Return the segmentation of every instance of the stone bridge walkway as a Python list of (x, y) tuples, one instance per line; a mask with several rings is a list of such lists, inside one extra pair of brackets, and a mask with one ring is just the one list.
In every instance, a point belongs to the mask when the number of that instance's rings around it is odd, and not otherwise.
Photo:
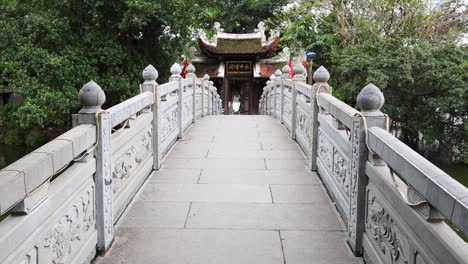
[(94, 263), (149, 263), (174, 264), (178, 263), (209, 264), (250, 264), (361, 263), (360, 259), (354, 258), (345, 241), (344, 226), (316, 175), (307, 169), (305, 158), (297, 145), (289, 139), (287, 131), (277, 120), (267, 116), (209, 116), (199, 120), (189, 130), (184, 139), (178, 142), (165, 161), (162, 169), (152, 175), (118, 223), (115, 240), (111, 249), (105, 256), (96, 259)]

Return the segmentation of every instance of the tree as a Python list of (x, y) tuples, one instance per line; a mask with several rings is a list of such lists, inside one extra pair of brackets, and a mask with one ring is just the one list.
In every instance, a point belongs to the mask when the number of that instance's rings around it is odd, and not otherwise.
[[(357, 94), (367, 83), (372, 82), (382, 89), (386, 98), (384, 109), (391, 117), (394, 129), (403, 141), (415, 149), (423, 152), (427, 149), (424, 145), (434, 143), (438, 146), (439, 152), (453, 161), (462, 160), (468, 161), (468, 104), (467, 46), (459, 45), (460, 38), (467, 30), (467, 10), (463, 8), (463, 1), (444, 1), (438, 9), (428, 9), (423, 1), (358, 0), (356, 1), (304, 1), (285, 14), (277, 14), (280, 20), (284, 20), (283, 39), (285, 45), (292, 45), (299, 41), (319, 54), (318, 63), (324, 65), (331, 70), (333, 85), (345, 101), (353, 105)], [(428, 155), (431, 160), (438, 158)]]
[[(468, 134), (465, 125), (468, 119), (468, 53), (467, 47), (459, 47), (453, 44), (443, 45), (434, 45), (426, 41), (414, 41), (402, 46), (399, 40), (381, 38), (377, 40), (368, 41), (361, 44), (342, 48), (339, 52), (335, 52), (332, 60), (335, 64), (334, 70), (339, 88), (347, 101), (353, 104), (357, 94), (364, 85), (371, 82), (381, 88), (385, 96), (386, 102), (383, 110), (391, 116), (393, 131), (398, 131), (402, 140), (414, 149), (424, 151), (424, 143), (439, 142), (440, 152), (451, 161), (467, 158)], [(434, 161), (437, 157), (431, 157)]]
[(6, 124), (8, 133), (18, 133), (20, 127), (25, 133), (26, 142), (30, 145), (37, 145), (47, 140), (43, 133), (70, 126), (70, 115), (78, 110), (79, 106), (77, 95), (79, 88), (90, 79), (97, 81), (104, 89), (108, 98), (106, 105), (112, 105), (138, 92), (141, 70), (148, 64), (153, 62), (160, 71), (160, 80), (166, 79), (170, 65), (176, 60), (189, 36), (187, 25), (192, 22), (187, 1), (111, 0), (73, 0), (51, 1), (29, 0), (22, 1), (0, 0), (0, 7), (0, 75), (5, 84), (17, 94), (25, 98), (25, 102), (16, 107), (2, 107), (2, 123)]
[(259, 22), (274, 18), (273, 14), (282, 10), (282, 9), (290, 0), (234, 0), (218, 1), (212, 0), (204, 1), (196, 0), (194, 5), (197, 15), (195, 24), (201, 28), (207, 29), (211, 28), (214, 22), (220, 22), (226, 32), (241, 33), (245, 33), (252, 32), (257, 26)]

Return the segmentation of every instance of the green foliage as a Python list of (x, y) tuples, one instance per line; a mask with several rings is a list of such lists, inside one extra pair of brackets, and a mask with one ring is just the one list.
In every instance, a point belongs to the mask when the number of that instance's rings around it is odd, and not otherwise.
[(197, 15), (195, 24), (201, 28), (209, 29), (213, 26), (214, 22), (220, 22), (225, 31), (226, 32), (243, 33), (252, 32), (257, 26), (260, 21), (271, 19), (274, 13), (281, 10), (283, 6), (290, 2), (287, 0), (228, 0), (224, 1), (208, 0), (207, 1), (195, 0), (194, 10)]
[(29, 147), (38, 146), (42, 145), (48, 141), (47, 135), (46, 135), (40, 131), (36, 130), (31, 130), (26, 137), (25, 142), (26, 146)]
[(196, 28), (211, 28), (215, 21), (220, 21), (227, 32), (252, 31), (261, 20), (265, 20), (287, 3), (287, 0), (247, 0), (237, 1), (163, 0), (159, 1), (145, 0), (64, 0), (56, 1), (34, 0), (0, 0), (0, 77), (15, 94), (25, 97), (24, 103), (14, 107), (0, 108), (0, 122), (8, 128), (8, 142), (15, 141), (21, 142), (24, 135), (18, 134), (19, 128), (27, 132), (27, 144), (34, 145), (41, 143), (49, 128), (70, 126), (70, 116), (80, 108), (77, 98), (78, 89), (92, 78), (106, 91), (107, 100), (105, 106), (113, 105), (137, 93), (142, 69), (151, 62), (159, 71), (159, 82), (165, 82), (169, 75), (169, 68), (173, 62), (179, 60)]
[[(467, 48), (453, 45), (434, 45), (424, 41), (411, 41), (381, 38), (377, 40), (365, 42), (359, 45), (345, 47), (334, 53), (332, 59), (336, 64), (335, 75), (347, 102), (353, 102), (361, 89), (368, 83), (373, 83), (384, 91), (386, 102), (383, 110), (389, 114), (393, 122), (393, 127), (402, 132), (401, 137), (404, 142), (416, 149), (421, 145), (419, 133), (423, 134), (426, 142), (440, 141), (441, 152), (447, 155), (456, 154), (454, 146), (465, 148), (468, 144), (468, 131), (464, 129), (468, 114), (468, 72), (466, 66), (468, 55)], [(467, 153), (465, 149), (460, 157), (447, 156), (452, 160), (459, 158), (466, 158)]]
[(434, 160), (445, 156), (450, 161), (468, 159), (468, 47), (455, 44), (466, 31), (466, 9), (460, 8), (462, 4), (459, 0), (448, 1), (438, 9), (428, 10), (423, 1), (359, 0), (350, 2), (344, 1), (305, 1), (284, 14), (276, 14), (280, 21), (284, 21), (285, 27), (282, 32), (282, 45), (294, 47), (297, 42), (302, 42), (302, 46), (318, 53), (317, 64), (326, 66), (332, 74), (331, 81), (335, 93), (353, 106), (358, 92), (367, 84), (371, 82), (381, 88), (385, 96), (384, 111), (390, 115), (394, 129), (399, 132), (401, 139), (415, 149), (423, 152), (425, 143), (439, 142), (439, 157), (429, 156)]
[(192, 23), (191, 12), (186, 1), (180, 1), (90, 0), (39, 1), (35, 0), (18, 1), (0, 0), (0, 76), (15, 93), (25, 98), (24, 103), (14, 107), (3, 108), (0, 112), (1, 123), (14, 132), (18, 126), (32, 133), (28, 138), (27, 143), (35, 145), (42, 141), (46, 128), (70, 126), (71, 114), (80, 108), (77, 96), (79, 88), (91, 79), (95, 80), (106, 92), (107, 106), (115, 104), (137, 93), (142, 69), (151, 62), (159, 69), (162, 82), (168, 78), (170, 65), (176, 60), (189, 36), (188, 25)]
[(23, 137), (24, 139), (24, 134), (22, 130), (20, 128), (16, 127), (10, 127), (10, 129), (6, 131), (4, 139), (5, 143), (9, 145), (20, 145), (24, 143)]

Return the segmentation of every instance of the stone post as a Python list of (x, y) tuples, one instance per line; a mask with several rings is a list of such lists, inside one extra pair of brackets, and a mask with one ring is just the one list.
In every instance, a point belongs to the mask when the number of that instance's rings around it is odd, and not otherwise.
[(204, 114), (204, 99), (205, 89), (207, 85), (208, 87), (209, 75), (207, 74), (206, 73), (203, 77), (203, 79), (201, 87), (201, 115), (203, 118)]
[(270, 107), (269, 111), (269, 115), (274, 116), (275, 106), (275, 94), (276, 88), (275, 90), (276, 84), (276, 78), (273, 73), (270, 77), (269, 93), (270, 97), (269, 102)]
[(284, 85), (283, 81), (286, 79), (290, 78), (290, 69), (288, 65), (284, 65), (281, 71), (282, 72), (281, 83), (281, 102), (280, 121), (282, 125), (284, 122)]
[(211, 87), (212, 88), (214, 83), (212, 81), (208, 81), (207, 94), (207, 115), (213, 114), (211, 113), (213, 112), (209, 109), (212, 107), (211, 96), (212, 91)]
[(212, 115), (215, 114), (216, 111), (215, 110), (216, 103), (215, 100), (216, 89), (213, 84), (211, 88), (211, 113)]
[(263, 92), (259, 100), (259, 114), (261, 115), (265, 114), (263, 112), (262, 106), (263, 108), (263, 101), (262, 103), (263, 99)]
[(192, 89), (192, 113), (193, 111), (192, 123), (195, 123), (196, 121), (196, 80), (197, 78), (195, 74), (195, 70), (196, 70), (192, 63), (187, 67), (187, 74), (186, 78), (190, 78), (193, 80)]
[(351, 133), (351, 169), (350, 192), (350, 212), (348, 222), (348, 242), (354, 254), (359, 257), (362, 253), (362, 235), (365, 229), (366, 188), (368, 180), (365, 171), (366, 161), (369, 161), (375, 165), (384, 165), (383, 161), (368, 151), (366, 144), (366, 132), (364, 126), (365, 121), (368, 128), (377, 126), (378, 127), (385, 128), (385, 116), (380, 110), (384, 103), (384, 97), (381, 91), (374, 84), (369, 84), (363, 88), (357, 97), (357, 104), (363, 116), (365, 116), (365, 120), (360, 116), (355, 116), (353, 120), (353, 125)]
[(297, 119), (297, 94), (296, 83), (299, 82), (305, 82), (306, 78), (306, 71), (302, 64), (299, 64), (294, 67), (294, 70), (295, 74), (293, 78), (294, 83), (292, 89), (292, 116), (291, 133), (291, 137), (293, 140), (296, 139)]
[(266, 87), (264, 87), (264, 109), (265, 115), (268, 115), (269, 113), (269, 84), (268, 82)]
[(277, 114), (277, 110), (278, 98), (277, 93), (279, 88), (280, 90), (281, 82), (281, 70), (277, 69), (274, 74), (275, 78), (274, 87), (274, 117), (278, 117)]
[(320, 94), (322, 92), (331, 93), (331, 88), (327, 82), (330, 78), (330, 74), (326, 68), (321, 66), (314, 72), (313, 77), (315, 83), (312, 87), (311, 92), (311, 115), (310, 122), (311, 140), (310, 145), (311, 143), (309, 158), (310, 166), (311, 170), (316, 171), (317, 169), (317, 161), (318, 125), (318, 121), (319, 107), (317, 101), (316, 94), (318, 89)]
[(143, 92), (149, 91), (153, 93), (154, 101), (153, 105), (151, 106), (151, 110), (153, 114), (152, 127), (152, 138), (153, 160), (153, 170), (159, 170), (161, 163), (161, 159), (159, 151), (159, 147), (160, 141), (159, 133), (160, 107), (161, 99), (158, 93), (157, 84), (158, 72), (155, 67), (150, 64), (143, 71), (142, 76), (144, 80), (142, 87)]
[(178, 132), (179, 130), (178, 137), (179, 139), (183, 138), (183, 119), (182, 115), (183, 111), (183, 93), (182, 78), (181, 74), (182, 70), (181, 66), (177, 63), (175, 63), (170, 67), (171, 76), (169, 80), (169, 81), (173, 81), (178, 82), (178, 88), (177, 92), (178, 100), (178, 112), (177, 110), (178, 116)]
[(87, 123), (96, 125), (96, 114), (99, 125), (97, 132), (97, 145), (95, 151), (96, 164), (95, 183), (96, 224), (97, 228), (97, 248), (99, 252), (103, 253), (107, 251), (110, 247), (114, 238), (114, 228), (113, 213), (112, 209), (113, 205), (113, 186), (112, 175), (111, 152), (111, 137), (112, 127), (110, 114), (106, 112), (101, 112), (101, 107), (105, 101), (106, 97), (103, 91), (99, 85), (92, 80), (82, 87), (79, 93), (79, 100), (83, 107), (78, 114), (73, 116), (74, 125), (85, 124)]

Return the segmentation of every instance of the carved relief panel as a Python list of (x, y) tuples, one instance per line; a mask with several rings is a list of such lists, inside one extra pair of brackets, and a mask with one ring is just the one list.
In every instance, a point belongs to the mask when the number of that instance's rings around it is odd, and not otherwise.
[(171, 107), (167, 112), (163, 113), (161, 120), (160, 127), (160, 132), (161, 142), (165, 140), (171, 133), (173, 130), (177, 128), (178, 112), (178, 111), (177, 107)]
[(318, 134), (318, 157), (321, 159), (325, 166), (327, 171), (332, 171), (333, 157), (333, 147), (320, 128), (319, 127)]
[(291, 99), (285, 96), (284, 101), (284, 110), (283, 114), (285, 118), (289, 120), (290, 123), (292, 119), (292, 106)]
[(188, 96), (183, 99), (183, 104), (182, 115), (184, 120), (190, 119), (190, 121), (193, 117), (193, 112), (192, 114), (193, 106), (192, 101), (193, 101), (191, 96)]
[(113, 178), (114, 182), (113, 187), (113, 193), (117, 193), (125, 184), (128, 179), (132, 174), (139, 166), (142, 162), (152, 155), (152, 128), (150, 127), (140, 134), (138, 140), (124, 152), (124, 154), (116, 160), (115, 165), (113, 171)]
[(334, 178), (346, 195), (348, 197), (349, 197), (350, 177), (351, 173), (350, 172), (351, 167), (350, 166), (350, 162), (348, 158), (340, 151), (336, 148), (334, 148), (333, 155), (333, 174)]
[(305, 110), (300, 107), (298, 107), (297, 110), (297, 132), (301, 134), (309, 143), (311, 140), (310, 135), (311, 137), (311, 133), (309, 133), (310, 129), (310, 123), (309, 119), (310, 115), (308, 111)]
[(50, 231), (46, 233), (43, 239), (44, 242), (42, 248), (49, 253), (50, 259), (48, 263), (59, 264), (69, 263), (74, 254), (79, 253), (82, 248), (84, 243), (86, 243), (89, 236), (96, 230), (95, 223), (95, 219), (94, 184), (76, 200), (76, 201), (66, 214), (52, 227)]
[(366, 228), (366, 232), (375, 246), (377, 251), (381, 256), (385, 263), (398, 264), (408, 263), (409, 257), (410, 256), (408, 240), (407, 239), (400, 230), (398, 226), (392, 217), (378, 200), (378, 199), (369, 189), (367, 193)]

